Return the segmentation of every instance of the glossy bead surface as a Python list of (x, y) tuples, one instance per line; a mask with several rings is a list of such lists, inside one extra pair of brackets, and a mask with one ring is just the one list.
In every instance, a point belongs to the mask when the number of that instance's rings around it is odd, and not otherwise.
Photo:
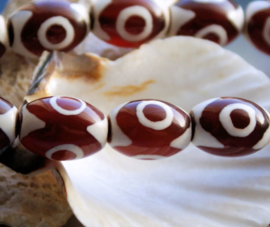
[(246, 12), (247, 34), (250, 40), (258, 49), (267, 54), (270, 54), (270, 1), (254, 1), (249, 4), (246, 11)]
[(16, 137), (16, 132), (17, 112), (17, 108), (3, 98), (0, 98), (0, 150), (6, 147), (7, 147), (13, 143)]
[(72, 3), (62, 0), (55, 1), (49, 0), (41, 0), (24, 5), (15, 12), (9, 20), (8, 27), (10, 43), (13, 50), (17, 53), (27, 57), (34, 58), (41, 55), (44, 50), (49, 50), (70, 51), (80, 43), (84, 39), (88, 32), (89, 26), (89, 16), (87, 11), (83, 5)]
[(3, 56), (6, 51), (7, 47), (8, 40), (7, 35), (7, 31), (5, 19), (0, 14), (0, 59)]
[(139, 159), (143, 159), (150, 160), (159, 159), (171, 156), (179, 152), (189, 145), (191, 138), (191, 123), (189, 115), (184, 111), (173, 105), (162, 101), (152, 100), (136, 100), (116, 107), (110, 114), (110, 125), (108, 141), (111, 146), (116, 150), (125, 155)]
[(218, 98), (205, 101), (194, 107), (190, 114), (195, 127), (193, 141), (192, 141), (194, 145), (203, 150), (212, 154), (223, 156), (239, 156), (251, 154), (261, 149), (266, 145), (267, 145), (270, 139), (269, 116), (268, 112), (258, 105), (248, 100), (236, 98), (225, 97), (223, 98)]
[(239, 35), (243, 27), (244, 21), (244, 14), (242, 8), (231, 0), (182, 0), (171, 7), (172, 19), (169, 35), (172, 36), (178, 35), (191, 36), (210, 40), (219, 44), (223, 46), (230, 42)]
[(168, 7), (164, 6), (159, 2), (154, 0), (108, 0), (104, 1), (96, 1), (93, 10), (94, 24), (93, 33), (104, 41), (117, 46), (126, 47), (137, 47), (144, 43), (156, 38), (164, 37), (169, 25), (169, 11)]
[(54, 160), (60, 161), (78, 159), (91, 155), (102, 149), (106, 144), (108, 129), (108, 124), (107, 119), (104, 114), (90, 104), (78, 99), (67, 97), (56, 97), (58, 96), (39, 99), (29, 103), (22, 108), (20, 138), (22, 144), (30, 151)]

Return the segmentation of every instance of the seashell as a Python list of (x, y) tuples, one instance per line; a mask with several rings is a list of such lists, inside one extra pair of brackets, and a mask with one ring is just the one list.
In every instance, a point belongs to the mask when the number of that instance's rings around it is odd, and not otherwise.
[[(86, 226), (96, 227), (105, 226), (128, 227), (151, 226), (175, 226), (179, 227), (194, 226), (221, 226), (250, 227), (259, 226), (266, 227), (270, 222), (270, 212), (269, 208), (270, 188), (269, 146), (252, 155), (239, 158), (224, 158), (210, 155), (201, 151), (192, 144), (187, 149), (169, 158), (153, 162), (137, 160), (123, 156), (108, 146), (97, 154), (81, 160), (68, 162), (63, 162), (59, 170), (65, 183), (68, 201), (78, 219)], [(68, 95), (87, 101), (107, 114), (116, 106), (131, 100), (144, 99), (156, 99), (165, 101), (181, 107), (188, 112), (197, 104), (205, 100), (217, 97), (232, 96), (247, 99), (259, 104), (268, 111), (270, 110), (270, 80), (265, 74), (259, 71), (235, 54), (222, 48), (215, 44), (208, 41), (184, 37), (174, 37), (168, 39), (154, 41), (114, 61), (87, 54), (75, 57), (71, 55), (59, 53), (45, 54), (36, 71), (34, 79), (28, 94), (25, 98), (28, 102), (41, 97), (53, 95)]]

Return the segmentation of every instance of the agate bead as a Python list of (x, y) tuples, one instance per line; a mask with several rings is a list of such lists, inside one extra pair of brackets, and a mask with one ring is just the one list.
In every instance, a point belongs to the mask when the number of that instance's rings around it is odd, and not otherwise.
[(62, 0), (58, 1), (46, 0), (41, 0), (30, 3), (19, 8), (18, 11), (13, 14), (9, 20), (8, 26), (9, 34), (10, 44), (14, 52), (23, 55), (27, 57), (34, 58), (41, 55), (44, 50), (52, 51), (50, 50), (67, 51), (71, 50), (75, 47), (85, 38), (89, 30), (89, 15), (86, 9), (83, 5), (72, 3)]
[(160, 2), (153, 0), (111, 0), (107, 1), (96, 1), (92, 12), (94, 20), (94, 24), (93, 33), (98, 37), (106, 42), (117, 46), (126, 47), (137, 47), (144, 43), (156, 38), (164, 37), (169, 25), (169, 9)]
[(247, 34), (250, 40), (258, 49), (267, 54), (270, 54), (270, 1), (254, 1), (248, 5), (246, 12)]
[(21, 142), (29, 151), (46, 157), (50, 159), (60, 161), (78, 159), (91, 155), (102, 149), (106, 144), (108, 129), (108, 122), (104, 114), (93, 106), (81, 100), (69, 97), (62, 97), (57, 96), (53, 97), (47, 97), (33, 101), (27, 104), (22, 108), (21, 117), (21, 128), (19, 137)]
[(210, 40), (219, 44), (223, 46), (230, 42), (239, 35), (243, 27), (244, 21), (244, 14), (242, 8), (231, 0), (182, 0), (177, 3), (171, 7), (172, 20), (169, 35), (172, 36), (178, 35), (191, 36)]
[(2, 98), (0, 98), (0, 150), (5, 148), (7, 147), (13, 143), (16, 137), (16, 132), (17, 112), (17, 108), (7, 101)]
[(159, 159), (171, 156), (179, 152), (188, 146), (190, 142), (192, 133), (190, 116), (183, 110), (171, 104), (162, 101), (152, 100), (138, 100), (123, 104), (117, 107), (110, 113), (109, 120), (109, 131), (108, 142), (114, 149), (125, 155), (135, 158), (149, 160)]
[(223, 156), (241, 156), (253, 153), (261, 149), (266, 145), (267, 145), (270, 139), (269, 116), (268, 112), (258, 105), (250, 101), (244, 99), (227, 97), (217, 98), (205, 101), (199, 104), (193, 108), (190, 114), (193, 122), (194, 131), (193, 144), (199, 148), (211, 154)]
[(8, 40), (7, 33), (7, 29), (5, 19), (0, 14), (0, 59), (3, 56), (6, 51), (7, 47)]

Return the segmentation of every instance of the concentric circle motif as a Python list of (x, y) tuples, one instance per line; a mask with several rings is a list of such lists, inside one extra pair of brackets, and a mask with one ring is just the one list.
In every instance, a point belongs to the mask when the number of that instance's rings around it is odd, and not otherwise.
[(56, 96), (39, 99), (29, 103), (22, 108), (21, 119), (22, 125), (21, 123), (20, 139), (22, 144), (30, 151), (54, 160), (61, 161), (77, 159), (83, 158), (95, 153), (102, 149), (106, 144), (108, 129), (108, 123), (105, 115), (93, 106), (79, 99), (62, 96)]
[(238, 98), (223, 97), (225, 98), (219, 98), (206, 101), (196, 106), (192, 109), (191, 116), (195, 125), (193, 144), (205, 151), (214, 154), (224, 156), (240, 156), (252, 153), (264, 147), (270, 141), (269, 115), (267, 111), (258, 105), (250, 101)]
[(246, 12), (247, 34), (250, 40), (258, 49), (267, 54), (270, 54), (270, 2), (268, 1), (252, 1), (248, 6)]
[(153, 0), (129, 0), (123, 1), (113, 0), (111, 1), (97, 1), (95, 4), (93, 13), (95, 19), (93, 33), (101, 39), (114, 45), (125, 47), (137, 47), (141, 44), (156, 38), (164, 37), (169, 25), (169, 10), (161, 4)]
[(83, 101), (78, 99), (74, 99), (77, 100), (81, 104), (79, 108), (73, 110), (69, 110), (65, 109), (62, 107), (58, 105), (57, 100), (59, 99), (60, 101), (62, 97), (60, 96), (55, 96), (51, 98), (50, 101), (51, 106), (58, 112), (63, 115), (77, 115), (81, 113), (85, 110), (86, 106), (86, 103)]
[(57, 159), (52, 156), (57, 154), (58, 153), (62, 153), (57, 155), (59, 156), (59, 158), (56, 158), (61, 161), (63, 158), (63, 154), (64, 156), (66, 152), (70, 152), (74, 154), (75, 156), (74, 160), (75, 159), (80, 159), (84, 157), (84, 153), (82, 149), (79, 147), (72, 144), (66, 144), (62, 145), (59, 145), (55, 147), (50, 149), (50, 150), (45, 153), (45, 156), (50, 159)]
[[(56, 17), (52, 17), (45, 21), (40, 27), (38, 31), (38, 37), (41, 44), (47, 49), (58, 50), (66, 47), (72, 43), (75, 36), (75, 32), (73, 27), (70, 22), (66, 18), (59, 16), (54, 16)], [(61, 41), (56, 41), (57, 43), (55, 44), (48, 40), (47, 35), (48, 31), (52, 26), (56, 26), (57, 25), (61, 27), (65, 30), (65, 38)]]
[(210, 40), (219, 44), (223, 46), (227, 44), (237, 37), (242, 30), (244, 23), (244, 14), (242, 9), (240, 6), (229, 0), (216, 0), (212, 1), (208, 0), (181, 0), (171, 7), (172, 19), (171, 25), (169, 33), (172, 36), (179, 35), (192, 36), (196, 37)]
[[(143, 101), (137, 106), (136, 110), (136, 114), (140, 123), (144, 126), (156, 130), (163, 130), (165, 129), (171, 125), (174, 118), (174, 115), (172, 109), (167, 105), (161, 102), (157, 101)], [(165, 111), (166, 115), (166, 116), (163, 120), (157, 121), (152, 121), (147, 118), (144, 113), (144, 108), (147, 106), (152, 104), (153, 105), (155, 105), (161, 108)]]
[(198, 38), (202, 38), (206, 37), (210, 34), (213, 34), (213, 36), (216, 36), (218, 40), (218, 44), (222, 45), (220, 46), (225, 46), (227, 44), (228, 40), (227, 32), (226, 31), (222, 26), (218, 25), (210, 25), (198, 31), (194, 36)]
[[(219, 119), (222, 125), (227, 132), (232, 136), (241, 137), (245, 137), (249, 135), (254, 131), (256, 124), (256, 114), (255, 110), (251, 107), (244, 104), (238, 103), (234, 103), (236, 104), (231, 104), (223, 108), (221, 112), (220, 111)], [(233, 122), (233, 117), (232, 115), (233, 111), (238, 111), (236, 110), (241, 110), (241, 111), (246, 113), (248, 118), (249, 123), (244, 127), (236, 127)], [(237, 116), (235, 120), (236, 122), (237, 120)], [(242, 118), (244, 118), (243, 115)]]
[(138, 100), (120, 105), (113, 110), (110, 115), (110, 126), (108, 143), (116, 150), (125, 155), (138, 159), (153, 160), (165, 158), (175, 154), (187, 147), (191, 139), (191, 123), (189, 115), (181, 109), (171, 104), (162, 101), (154, 100)]
[[(120, 36), (124, 39), (131, 42), (135, 42), (143, 40), (147, 38), (151, 33), (153, 29), (153, 20), (151, 15), (149, 11), (143, 7), (141, 6), (132, 6), (122, 10), (118, 16), (116, 23), (116, 29)], [(125, 25), (127, 21), (134, 13), (135, 12), (136, 12), (136, 16), (141, 18), (143, 19), (145, 24), (140, 33), (135, 35), (130, 33), (126, 30)]]
[(28, 57), (34, 58), (41, 55), (44, 50), (52, 50), (69, 51), (75, 47), (84, 39), (88, 32), (89, 22), (86, 9), (78, 4), (70, 3), (67, 1), (50, 1), (43, 0), (39, 1), (36, 1), (19, 8), (17, 12), (9, 19), (8, 25), (10, 44), (13, 50), (18, 53)]

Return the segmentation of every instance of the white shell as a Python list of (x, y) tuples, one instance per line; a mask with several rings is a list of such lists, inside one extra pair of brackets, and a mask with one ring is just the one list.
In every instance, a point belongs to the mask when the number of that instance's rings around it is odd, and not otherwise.
[[(172, 227), (201, 227), (252, 227), (259, 226), (266, 227), (270, 222), (270, 163), (269, 145), (257, 153), (246, 157), (238, 158), (225, 158), (212, 156), (190, 145), (187, 149), (172, 157), (165, 160), (155, 161), (140, 161), (123, 156), (107, 146), (102, 151), (95, 155), (78, 161), (63, 163), (63, 169), (60, 170), (65, 182), (68, 200), (75, 214), (84, 225), (94, 227), (139, 227), (143, 226)], [(257, 70), (236, 55), (209, 41), (185, 37), (173, 37), (163, 41), (159, 40), (143, 46), (139, 49), (113, 62), (108, 60), (100, 60), (101, 79), (87, 83), (84, 77), (78, 78), (74, 80), (61, 77), (56, 72), (52, 75), (45, 88), (46, 94), (51, 95), (71, 95), (82, 99), (96, 106), (107, 114), (117, 105), (134, 99), (151, 98), (164, 100), (179, 106), (187, 111), (200, 102), (214, 97), (227, 96), (241, 97), (256, 102), (267, 110), (270, 111), (270, 80), (261, 72)], [(99, 57), (94, 56), (93, 62)]]

